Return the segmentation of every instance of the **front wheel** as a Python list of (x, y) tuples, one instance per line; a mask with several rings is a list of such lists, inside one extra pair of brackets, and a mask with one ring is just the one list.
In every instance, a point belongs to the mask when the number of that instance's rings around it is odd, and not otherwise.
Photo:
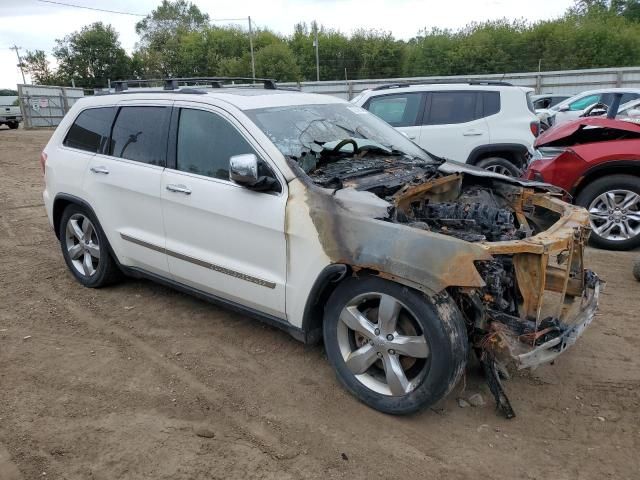
[(600, 248), (612, 250), (627, 250), (640, 246), (640, 178), (629, 175), (610, 175), (598, 179), (586, 186), (578, 196), (576, 200), (577, 204), (586, 208), (590, 215), (590, 222), (592, 230), (591, 243)]
[(444, 397), (455, 385), (463, 374), (467, 359), (468, 343), (464, 322), (458, 309), (445, 292), (432, 299), (419, 292), (378, 277), (367, 276), (347, 278), (333, 293), (325, 310), (323, 329), (325, 348), (329, 360), (345, 388), (362, 402), (375, 409), (389, 414), (408, 414), (432, 405)]

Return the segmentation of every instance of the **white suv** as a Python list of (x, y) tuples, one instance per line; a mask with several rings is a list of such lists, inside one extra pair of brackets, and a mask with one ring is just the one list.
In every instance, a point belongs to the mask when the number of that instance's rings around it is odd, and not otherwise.
[(467, 163), (510, 176), (519, 176), (533, 147), (533, 143), (539, 131), (539, 122), (529, 97), (534, 89), (514, 86), (503, 82), (470, 82), (445, 84), (419, 84), (401, 83), (384, 85), (361, 93), (351, 102), (370, 111), (401, 131), (409, 138), (428, 151), (441, 157)]
[[(45, 207), (70, 272), (85, 287), (102, 287), (126, 274), (151, 279), (247, 313), (287, 331), (304, 342), (324, 340), (327, 356), (345, 387), (364, 403), (387, 413), (409, 413), (439, 400), (454, 387), (464, 371), (470, 342), (481, 354), (491, 388), (507, 416), (512, 414), (496, 373), (505, 361), (528, 368), (552, 360), (571, 345), (594, 316), (600, 287), (596, 275), (582, 269), (582, 253), (589, 231), (588, 213), (549, 194), (550, 187), (435, 159), (383, 121), (359, 107), (333, 97), (278, 90), (267, 80), (268, 89), (226, 87), (209, 90), (176, 87), (177, 80), (170, 80), (167, 90), (110, 94), (84, 98), (72, 106), (40, 157), (46, 181)], [(552, 307), (550, 316), (540, 316), (544, 305)]]

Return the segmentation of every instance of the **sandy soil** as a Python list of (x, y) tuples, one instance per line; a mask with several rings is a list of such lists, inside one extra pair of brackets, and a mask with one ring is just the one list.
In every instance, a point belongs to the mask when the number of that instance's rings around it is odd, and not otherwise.
[[(37, 160), (51, 132), (0, 129), (0, 134), (0, 479), (65, 479), (364, 478), (633, 479), (640, 478), (640, 321), (638, 313), (640, 285), (631, 275), (631, 262), (637, 254), (589, 250), (587, 263), (608, 281), (599, 316), (578, 344), (553, 365), (513, 379), (505, 385), (518, 415), (513, 421), (498, 417), (475, 364), (471, 366), (464, 382), (439, 406), (410, 417), (398, 418), (380, 414), (360, 404), (339, 386), (319, 346), (305, 347), (286, 334), (223, 309), (146, 281), (130, 281), (102, 290), (83, 289), (67, 272), (55, 237), (48, 224), (41, 198), (43, 181)], [(460, 408), (455, 397), (482, 392), (487, 406)]]

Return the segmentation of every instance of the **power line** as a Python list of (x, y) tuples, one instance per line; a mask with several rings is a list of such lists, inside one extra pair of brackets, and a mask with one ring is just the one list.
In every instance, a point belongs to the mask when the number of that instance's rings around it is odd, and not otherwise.
[(52, 4), (60, 6), (64, 6), (84, 9), (103, 12), (133, 16), (142, 17), (146, 17), (146, 15), (128, 12), (118, 11), (98, 8), (79, 5), (72, 4), (50, 0), (37, 0), (38, 2)]

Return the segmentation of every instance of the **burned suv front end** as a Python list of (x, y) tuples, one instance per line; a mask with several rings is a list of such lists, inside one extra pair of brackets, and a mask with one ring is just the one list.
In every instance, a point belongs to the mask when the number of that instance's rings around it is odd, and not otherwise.
[[(465, 317), (470, 343), (480, 355), (490, 389), (507, 418), (515, 414), (502, 388), (500, 378), (511, 365), (517, 368), (535, 368), (542, 364), (551, 362), (573, 344), (593, 319), (597, 310), (601, 281), (596, 274), (584, 268), (584, 251), (590, 232), (588, 213), (582, 208), (563, 202), (561, 193), (548, 185), (524, 182), (499, 176), (460, 164), (444, 163), (427, 180), (409, 183), (384, 198), (391, 204), (387, 221), (457, 239), (481, 248), (488, 254), (488, 258), (471, 260), (482, 280), (482, 285), (478, 286), (473, 278), (459, 279), (447, 287)], [(448, 261), (451, 269), (459, 269), (471, 259), (463, 248)], [(345, 183), (357, 189), (363, 183), (371, 184), (371, 180), (355, 179)]]

